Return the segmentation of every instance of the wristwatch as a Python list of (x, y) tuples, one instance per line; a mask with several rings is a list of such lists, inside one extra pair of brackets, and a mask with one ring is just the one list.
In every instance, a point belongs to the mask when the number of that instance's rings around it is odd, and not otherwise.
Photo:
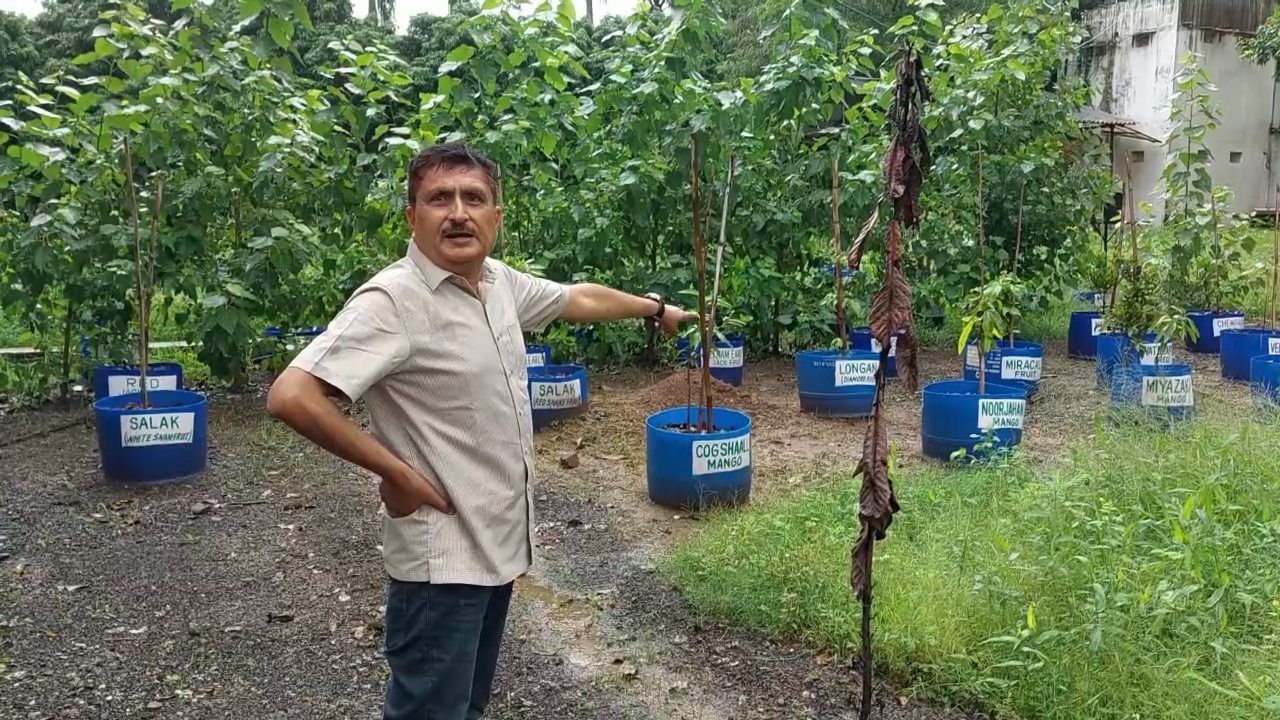
[(658, 309), (653, 313), (645, 317), (645, 319), (655, 321), (661, 319), (665, 312), (666, 304), (660, 295), (656, 293), (648, 293), (642, 297), (653, 300), (658, 303)]

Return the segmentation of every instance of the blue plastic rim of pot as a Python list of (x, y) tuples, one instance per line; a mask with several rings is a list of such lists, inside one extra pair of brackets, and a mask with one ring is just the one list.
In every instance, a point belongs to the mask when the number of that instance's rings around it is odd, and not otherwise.
[(589, 402), (586, 368), (579, 365), (546, 365), (540, 368), (529, 368), (528, 373), (528, 386), (533, 426), (536, 431), (553, 422), (571, 419), (582, 415), (587, 411)]
[(1220, 336), (1220, 361), (1222, 377), (1226, 380), (1248, 383), (1251, 379), (1251, 362), (1254, 357), (1272, 355), (1280, 356), (1280, 331), (1260, 328), (1225, 329)]
[(158, 484), (190, 478), (205, 471), (208, 455), (207, 432), (207, 405), (205, 395), (183, 390), (158, 390), (147, 393), (149, 408), (132, 407), (141, 402), (141, 393), (117, 395), (97, 400), (93, 403), (101, 463), (104, 476), (111, 482)]
[(695, 427), (707, 417), (705, 408), (689, 406), (666, 409), (650, 415), (646, 421), (646, 477), (650, 501), (666, 507), (701, 509), (709, 506), (742, 504), (749, 499), (752, 479), (750, 417), (743, 412), (714, 406), (711, 415), (711, 432), (685, 432), (691, 421)]
[[(93, 370), (94, 399), (99, 400), (109, 397), (139, 392), (141, 388), (139, 367), (127, 365), (98, 365)], [(164, 390), (183, 390), (182, 368), (180, 364), (161, 362), (148, 364), (147, 390), (151, 391)]]
[(947, 380), (925, 384), (922, 393), (922, 421), (921, 440), (922, 452), (926, 457), (949, 462), (957, 451), (963, 450), (971, 456), (980, 457), (987, 453), (981, 446), (987, 442), (988, 432), (993, 449), (1012, 448), (1021, 442), (1026, 410), (1026, 396), (1024, 388), (986, 382), (983, 394), (979, 395), (977, 382), (961, 380)]
[[(738, 336), (728, 336), (723, 340), (716, 340), (710, 354), (710, 375), (717, 380), (738, 387), (743, 383), (745, 375), (744, 340)], [(689, 340), (685, 337), (679, 337), (676, 342), (678, 353), (678, 361), (682, 364), (689, 362), (690, 357)], [(696, 367), (701, 367), (701, 343), (693, 347), (693, 362)]]
[(1185, 342), (1187, 350), (1194, 353), (1211, 354), (1220, 352), (1220, 340), (1222, 332), (1229, 329), (1244, 329), (1245, 319), (1243, 312), (1236, 311), (1224, 312), (1213, 312), (1205, 310), (1187, 311), (1187, 316), (1193, 321), (1198, 333), (1198, 337), (1193, 343), (1189, 336)]
[(798, 352), (795, 357), (796, 375), (799, 402), (802, 410), (823, 417), (856, 418), (868, 417), (872, 414), (875, 395), (875, 374), (879, 365), (880, 354), (867, 350), (814, 350)]
[[(878, 357), (882, 349), (880, 343), (872, 336), (869, 326), (858, 326), (849, 331), (849, 340), (851, 349), (869, 351), (875, 353)], [(897, 378), (896, 369), (897, 343), (900, 333), (895, 331), (891, 336), (889, 354), (885, 369), (885, 378)]]
[(526, 366), (529, 371), (533, 372), (535, 368), (543, 368), (551, 364), (551, 346), (547, 344), (536, 344), (532, 345), (526, 345)]
[(1255, 407), (1268, 409), (1275, 413), (1280, 411), (1280, 355), (1259, 355), (1250, 360), (1250, 373), (1251, 395)]
[[(985, 366), (986, 380), (1002, 385), (1023, 388), (1029, 400), (1037, 395), (1043, 365), (1043, 349), (1041, 344), (1029, 341), (1015, 340), (1011, 344), (1008, 339), (996, 341), (985, 357)], [(978, 378), (978, 345), (971, 342), (966, 347), (963, 364), (963, 379), (976, 382)]]
[(1097, 338), (1102, 331), (1103, 321), (1103, 314), (1099, 311), (1080, 311), (1071, 313), (1068, 331), (1067, 348), (1068, 358), (1095, 360), (1097, 353)]
[(1098, 388), (1110, 388), (1112, 375), (1115, 369), (1133, 365), (1170, 365), (1175, 363), (1171, 345), (1166, 345), (1162, 351), (1154, 333), (1145, 333), (1141, 349), (1137, 348), (1127, 336), (1121, 333), (1102, 332), (1097, 337), (1097, 364), (1096, 373)]
[(1194, 395), (1191, 366), (1186, 364), (1155, 365), (1132, 365), (1117, 369), (1113, 372), (1110, 390), (1110, 398), (1112, 406), (1140, 406), (1151, 413), (1175, 419), (1188, 418), (1194, 414)]

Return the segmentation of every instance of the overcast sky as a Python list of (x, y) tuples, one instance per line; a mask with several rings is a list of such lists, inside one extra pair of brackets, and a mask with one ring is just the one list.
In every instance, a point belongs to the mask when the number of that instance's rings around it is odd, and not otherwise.
[[(424, 13), (447, 14), (448, 0), (397, 0), (396, 19), (397, 28), (402, 31), (407, 25), (411, 16)], [(595, 10), (597, 18), (607, 14), (615, 14), (626, 15), (633, 11), (636, 5), (636, 0), (595, 0)], [(41, 0), (0, 0), (0, 9), (30, 15), (38, 14), (41, 9)], [(356, 15), (362, 17), (366, 14), (368, 4), (366, 0), (353, 0), (353, 8)], [(573, 0), (580, 16), (585, 15), (586, 0)]]

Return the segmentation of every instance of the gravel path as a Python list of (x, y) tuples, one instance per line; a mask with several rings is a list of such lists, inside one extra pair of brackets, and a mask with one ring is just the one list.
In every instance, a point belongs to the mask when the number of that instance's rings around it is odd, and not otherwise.
[[(318, 451), (264, 415), (260, 396), (221, 398), (210, 407), (211, 470), (193, 483), (150, 489), (112, 487), (99, 478), (93, 429), (84, 424), (0, 449), (0, 718), (72, 718), (378, 718), (384, 669), (380, 652), (383, 591), (375, 483), (365, 474)], [(593, 379), (591, 413), (539, 436), (538, 566), (519, 584), (491, 717), (500, 720), (676, 720), (852, 718), (857, 682), (849, 667), (807, 649), (717, 625), (693, 614), (653, 570), (673, 542), (696, 530), (699, 520), (649, 504), (644, 491), (642, 415), (666, 400), (652, 388), (661, 376), (635, 373)], [(853, 465), (861, 442), (861, 424), (800, 416), (788, 364), (751, 365), (747, 386), (732, 399), (753, 413), (754, 496), (766, 496), (802, 484), (822, 465)], [(1036, 461), (1052, 461), (1064, 452), (1063, 438), (1090, 432), (1090, 417), (1106, 400), (1091, 385), (1092, 364), (1054, 358), (1046, 364), (1045, 396), (1025, 444)], [(893, 427), (904, 465), (918, 461), (918, 399), (893, 389)], [(881, 687), (878, 717), (911, 720), (971, 717), (933, 709)], [(1197, 384), (1206, 402), (1238, 402), (1248, 390), (1216, 383), (1216, 360), (1197, 361)], [(44, 411), (0, 419), (0, 442), (75, 418)], [(925, 356), (925, 379), (953, 375), (958, 361), (946, 353)], [(566, 471), (559, 459), (576, 451), (579, 465)]]

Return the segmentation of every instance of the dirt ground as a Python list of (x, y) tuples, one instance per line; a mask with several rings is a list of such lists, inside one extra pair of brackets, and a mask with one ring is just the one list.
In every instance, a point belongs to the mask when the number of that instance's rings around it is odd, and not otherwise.
[[(94, 431), (86, 423), (0, 448), (0, 718), (379, 718), (384, 665), (380, 654), (383, 586), (375, 482), (364, 473), (317, 450), (265, 415), (260, 393), (219, 398), (210, 409), (210, 471), (189, 483), (149, 489), (109, 486), (98, 473)], [(674, 542), (699, 527), (699, 518), (650, 504), (645, 492), (643, 419), (650, 411), (684, 402), (684, 378), (636, 372), (592, 378), (589, 414), (539, 434), (538, 561), (535, 572), (520, 581), (490, 718), (614, 720), (840, 719), (853, 717), (858, 683), (848, 666), (809, 649), (723, 626), (694, 615), (653, 570)], [(745, 386), (721, 393), (721, 402), (749, 411), (753, 419), (753, 498), (765, 497), (805, 483), (823, 468), (857, 463), (862, 422), (814, 419), (800, 413), (789, 362), (749, 364)], [(1047, 346), (1042, 398), (1031, 406), (1024, 448), (1035, 463), (1063, 460), (1068, 441), (1089, 434), (1106, 397), (1093, 387), (1093, 363), (1066, 359), (1063, 347)], [(919, 464), (919, 399), (894, 384), (889, 393), (891, 432), (902, 465)], [(1214, 356), (1195, 359), (1198, 403), (1207, 408), (1245, 402), (1247, 387), (1222, 385)], [(974, 717), (962, 711), (933, 708), (879, 686), (876, 717), (909, 720)], [(39, 412), (0, 418), (0, 444), (65, 422), (74, 415)], [(958, 376), (959, 358), (946, 352), (924, 354), (921, 381)], [(565, 470), (559, 460), (576, 451), (580, 465)]]

